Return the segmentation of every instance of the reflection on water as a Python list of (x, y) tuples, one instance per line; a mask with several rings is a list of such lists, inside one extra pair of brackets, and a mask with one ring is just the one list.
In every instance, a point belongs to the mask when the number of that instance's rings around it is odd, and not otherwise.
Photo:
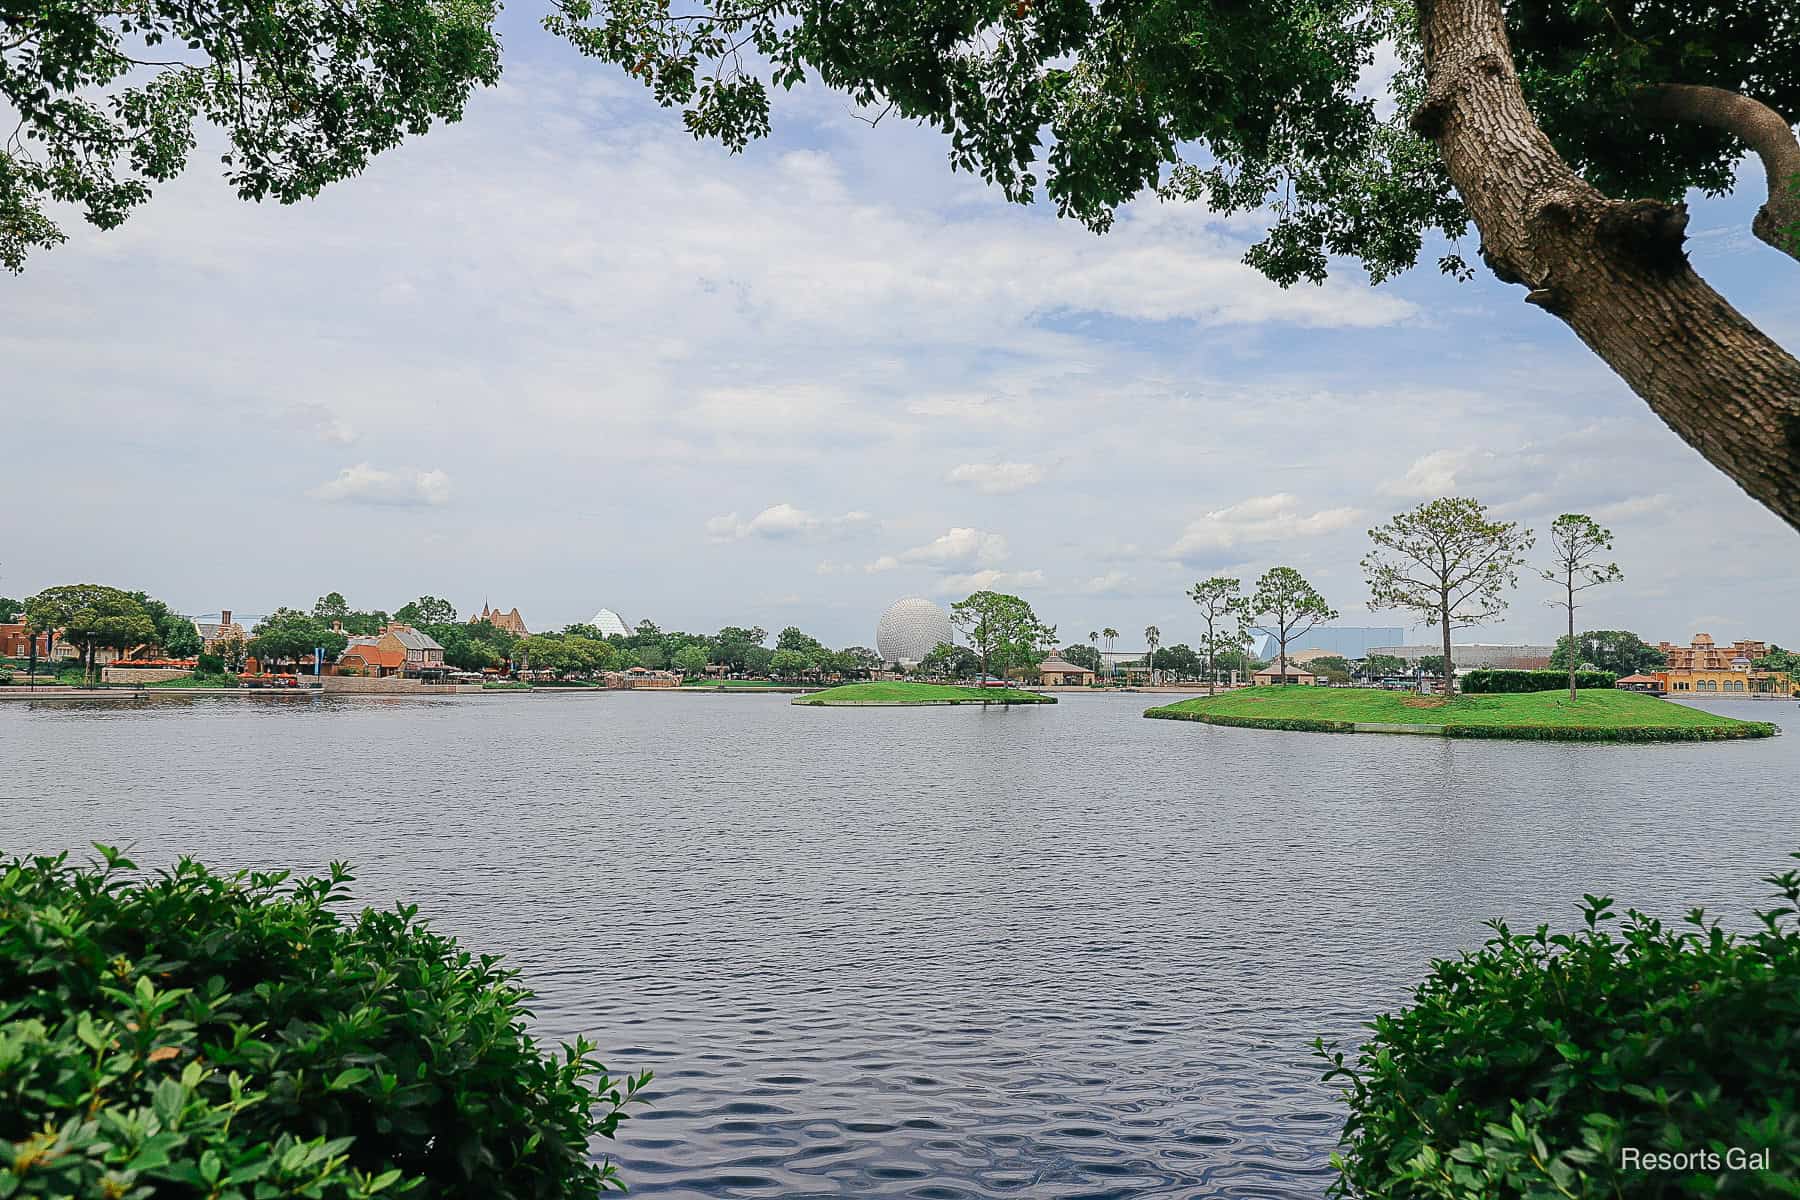
[(1354, 1039), (1361, 1021), (1401, 1000), (1430, 958), (1479, 941), (1486, 917), (1573, 922), (1584, 889), (1673, 916), (1694, 904), (1745, 915), (1797, 837), (1787, 801), (1800, 761), (1795, 705), (1717, 702), (1713, 709), (1787, 723), (1790, 736), (1758, 742), (1624, 747), (1277, 733), (1140, 719), (1149, 696), (1068, 696), (1058, 705), (1015, 710), (790, 708), (783, 696), (614, 694), (261, 702), (222, 698), (0, 707), (0, 847), (24, 851), (132, 841), (144, 866), (190, 852), (219, 867), (355, 863), (363, 899), (412, 898), (468, 943), (506, 953), (540, 993), (539, 1024), (551, 1036), (589, 1035), (617, 1071), (655, 1069), (652, 1095), (613, 1148), (635, 1193), (646, 1196), (1065, 1197), (1320, 1196), (1341, 1113), (1308, 1054), (1314, 1035)]

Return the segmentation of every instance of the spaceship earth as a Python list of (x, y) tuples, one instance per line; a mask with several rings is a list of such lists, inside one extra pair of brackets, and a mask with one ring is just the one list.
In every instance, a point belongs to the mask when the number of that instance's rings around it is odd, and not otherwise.
[(915, 665), (938, 644), (952, 641), (952, 631), (947, 611), (931, 601), (917, 596), (897, 600), (879, 618), (876, 635), (876, 648), (884, 662)]

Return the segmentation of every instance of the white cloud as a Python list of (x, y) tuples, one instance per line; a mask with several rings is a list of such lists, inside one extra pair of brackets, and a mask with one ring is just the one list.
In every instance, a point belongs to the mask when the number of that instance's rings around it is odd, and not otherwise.
[(1655, 493), (1625, 499), (1596, 507), (1590, 515), (1600, 521), (1618, 520), (1661, 512), (1667, 508), (1671, 498), (1667, 493)]
[(1416, 459), (1400, 479), (1384, 481), (1379, 490), (1385, 495), (1425, 498), (1455, 494), (1459, 472), (1465, 472), (1475, 456), (1473, 452), (1462, 450), (1440, 450)]
[(864, 569), (866, 573), (879, 573), (897, 569), (902, 565), (899, 559), (892, 555), (884, 555), (866, 565)]
[(310, 490), (309, 495), (322, 501), (397, 507), (438, 506), (448, 503), (450, 496), (450, 477), (442, 470), (387, 470), (363, 463), (341, 470), (337, 477)]
[(967, 484), (986, 494), (1002, 494), (1015, 492), (1042, 482), (1045, 472), (1041, 465), (1024, 462), (997, 462), (993, 463), (966, 463), (955, 466), (946, 476), (946, 482)]
[(1360, 514), (1352, 507), (1339, 507), (1303, 513), (1296, 497), (1286, 492), (1248, 499), (1207, 513), (1190, 523), (1167, 553), (1176, 558), (1237, 547), (1327, 534), (1350, 526)]
[(986, 569), (969, 573), (949, 575), (940, 580), (936, 589), (939, 595), (960, 595), (983, 590), (1013, 590), (1044, 586), (1046, 582), (1044, 574), (1041, 570), (1009, 572), (992, 569)]
[(954, 527), (929, 543), (906, 550), (899, 555), (901, 562), (918, 563), (941, 567), (951, 567), (995, 564), (1004, 560), (1008, 552), (1006, 539), (1000, 534), (978, 530), (970, 527)]
[(328, 417), (321, 420), (314, 429), (321, 441), (331, 445), (349, 445), (357, 441), (357, 435), (353, 428), (339, 418)]
[(786, 503), (779, 503), (765, 509), (746, 521), (735, 512), (710, 518), (704, 525), (708, 539), (715, 541), (733, 541), (746, 539), (824, 541), (849, 536), (869, 524), (871, 514), (858, 510), (833, 517), (815, 514)]
[(1113, 570), (1101, 575), (1090, 578), (1081, 585), (1079, 591), (1089, 594), (1099, 594), (1120, 592), (1126, 589), (1132, 582), (1131, 576), (1120, 570)]

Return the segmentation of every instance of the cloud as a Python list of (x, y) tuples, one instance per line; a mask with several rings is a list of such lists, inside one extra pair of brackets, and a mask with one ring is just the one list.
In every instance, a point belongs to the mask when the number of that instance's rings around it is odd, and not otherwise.
[(1400, 479), (1384, 481), (1378, 490), (1385, 495), (1426, 498), (1449, 495), (1456, 493), (1459, 473), (1466, 471), (1475, 456), (1474, 452), (1458, 450), (1440, 450), (1416, 459)]
[(331, 445), (349, 445), (357, 441), (357, 435), (353, 428), (339, 418), (327, 417), (320, 420), (315, 427), (315, 431), (320, 440)]
[(897, 569), (902, 565), (899, 559), (892, 555), (884, 555), (864, 566), (865, 572), (873, 574)]
[(1079, 589), (1082, 593), (1093, 594), (1114, 593), (1124, 591), (1132, 582), (1131, 577), (1123, 571), (1113, 570), (1102, 575), (1093, 577), (1083, 583)]
[(832, 540), (852, 535), (871, 521), (870, 513), (857, 510), (833, 517), (817, 515), (787, 503), (780, 503), (767, 508), (748, 520), (742, 520), (736, 512), (710, 518), (704, 528), (709, 539), (718, 542), (735, 541), (753, 538), (776, 541), (790, 540), (814, 542)]
[(1667, 493), (1655, 493), (1625, 499), (1596, 507), (1590, 515), (1600, 521), (1617, 520), (1660, 512), (1667, 508), (1671, 498)]
[(1350, 507), (1324, 509), (1308, 514), (1302, 512), (1297, 498), (1287, 492), (1243, 500), (1236, 504), (1212, 511), (1189, 523), (1179, 538), (1168, 550), (1168, 556), (1178, 558), (1245, 545), (1252, 545), (1331, 533), (1353, 524), (1360, 514), (1358, 510)]
[(450, 477), (442, 470), (387, 470), (363, 463), (342, 469), (338, 476), (310, 490), (309, 495), (323, 501), (380, 506), (401, 507), (441, 506), (450, 500)]
[(946, 482), (967, 484), (986, 494), (1004, 494), (1018, 491), (1043, 482), (1045, 472), (1042, 466), (1034, 463), (1016, 462), (999, 462), (995, 463), (965, 463), (952, 468), (946, 477)]
[(929, 543), (906, 550), (899, 555), (900, 562), (925, 564), (940, 567), (985, 566), (1005, 561), (1008, 551), (1006, 539), (1000, 534), (982, 531), (969, 527), (954, 527)]
[(1046, 582), (1044, 574), (1041, 570), (1009, 572), (992, 569), (987, 569), (969, 573), (948, 575), (939, 581), (936, 590), (940, 595), (960, 595), (985, 590), (1013, 590), (1044, 586)]

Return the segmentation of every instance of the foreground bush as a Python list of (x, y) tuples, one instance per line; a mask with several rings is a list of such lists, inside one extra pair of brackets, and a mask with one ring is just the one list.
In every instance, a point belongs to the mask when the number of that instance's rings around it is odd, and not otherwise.
[(1610, 899), (1586, 897), (1585, 928), (1573, 934), (1515, 934), (1498, 921), (1482, 950), (1435, 964), (1407, 1009), (1378, 1019), (1354, 1063), (1319, 1045), (1349, 1104), (1334, 1196), (1408, 1198), (1787, 1196), (1800, 1194), (1793, 1173), (1800, 1160), (1800, 871), (1768, 876), (1783, 899), (1748, 937), (1729, 935), (1696, 908), (1674, 929), (1633, 910), (1615, 933)]
[(620, 1186), (613, 1167), (587, 1157), (591, 1136), (611, 1136), (647, 1075), (613, 1084), (585, 1041), (548, 1055), (525, 1032), (527, 993), (494, 956), (473, 956), (420, 921), (413, 906), (341, 917), (328, 906), (344, 897), (351, 876), (335, 864), (328, 877), (291, 881), (285, 872), (218, 877), (191, 860), (146, 880), (118, 852), (101, 847), (105, 862), (81, 868), (60, 857), (0, 860), (0, 1196), (241, 1200), (384, 1197), (561, 1200)]
[[(1544, 670), (1478, 669), (1469, 672), (1459, 683), (1460, 690), (1467, 694), (1511, 694), (1566, 690), (1569, 685), (1568, 671)], [(1617, 676), (1610, 672), (1590, 670), (1575, 672), (1577, 689), (1611, 689), (1617, 681)]]

